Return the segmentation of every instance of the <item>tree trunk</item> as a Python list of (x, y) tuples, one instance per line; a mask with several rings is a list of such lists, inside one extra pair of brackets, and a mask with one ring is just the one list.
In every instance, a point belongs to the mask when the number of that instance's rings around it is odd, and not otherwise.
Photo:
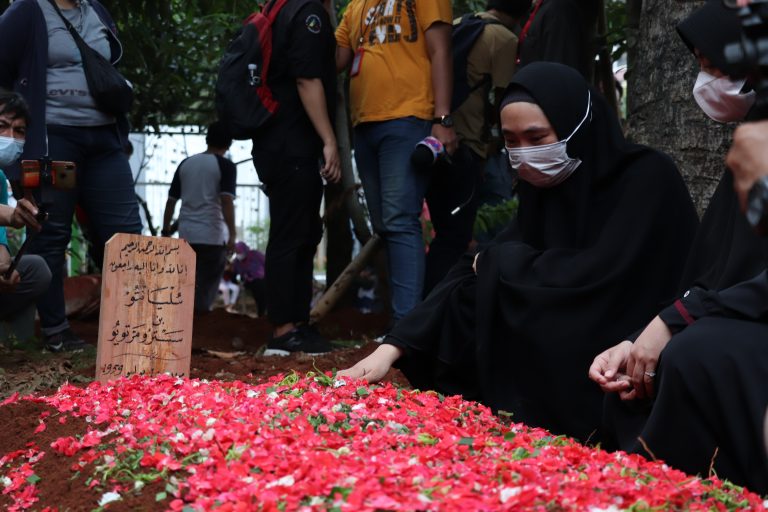
[[(628, 89), (628, 134), (633, 141), (653, 147), (669, 154), (677, 164), (688, 186), (699, 213), (705, 209), (724, 168), (724, 156), (730, 143), (732, 128), (710, 121), (693, 100), (692, 89), (699, 69), (696, 61), (675, 30), (676, 24), (705, 2), (698, 1), (643, 0), (641, 7), (638, 0), (633, 0), (628, 3), (629, 14), (628, 46), (629, 50)], [(639, 20), (633, 20), (639, 11)], [(632, 26), (637, 21), (637, 30)]]

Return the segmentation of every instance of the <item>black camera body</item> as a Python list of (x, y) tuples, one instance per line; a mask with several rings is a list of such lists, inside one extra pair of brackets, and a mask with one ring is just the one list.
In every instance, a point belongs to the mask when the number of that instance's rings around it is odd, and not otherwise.
[[(722, 0), (726, 7), (737, 9), (742, 27), (741, 39), (737, 42), (726, 45), (724, 55), (728, 67), (724, 71), (733, 78), (747, 78), (755, 91), (756, 95), (751, 118), (768, 119), (768, 0), (753, 0), (745, 6), (739, 6), (736, 0)], [(746, 215), (749, 224), (761, 234), (768, 234), (768, 195), (765, 182), (758, 181), (749, 194)]]

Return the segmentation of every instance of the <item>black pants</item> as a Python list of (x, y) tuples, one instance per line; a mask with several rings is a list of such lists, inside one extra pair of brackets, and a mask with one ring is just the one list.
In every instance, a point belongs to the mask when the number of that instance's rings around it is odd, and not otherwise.
[[(461, 145), (452, 158), (452, 164), (437, 165), (431, 169), (432, 175), (426, 198), (435, 235), (430, 245), (426, 260), (426, 272), (423, 296), (425, 297), (447, 274), (450, 269), (467, 250), (472, 237), (475, 218), (478, 207), (479, 191), (485, 160), (465, 146)], [(456, 215), (451, 214), (456, 208), (460, 208)]]
[(195, 297), (194, 308), (195, 312), (207, 312), (211, 310), (214, 301), (218, 293), (220, 281), (226, 266), (226, 246), (222, 245), (200, 244), (190, 244), (196, 255), (195, 286)]
[(270, 219), (269, 239), (265, 256), (266, 308), (269, 319), (275, 325), (308, 321), (312, 295), (313, 259), (318, 244), (322, 236), (322, 226), (319, 213), (323, 190), (317, 158), (287, 158), (280, 154), (253, 150), (255, 166), (260, 179), (266, 186), (266, 193), (269, 199)]
[(255, 279), (250, 281), (246, 281), (244, 284), (245, 289), (251, 294), (257, 305), (257, 312), (260, 317), (265, 315), (266, 311), (266, 294), (265, 279)]

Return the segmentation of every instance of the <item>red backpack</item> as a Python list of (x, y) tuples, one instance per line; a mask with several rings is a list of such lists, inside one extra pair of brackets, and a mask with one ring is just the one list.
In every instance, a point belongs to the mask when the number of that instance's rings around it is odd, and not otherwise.
[(273, 35), (272, 28), (280, 11), (288, 4), (293, 12), (288, 14), (293, 15), (310, 0), (270, 0), (261, 11), (253, 13), (243, 22), (243, 26), (229, 44), (220, 62), (215, 90), (215, 103), (219, 120), (227, 126), (233, 138), (239, 140), (252, 139), (260, 128), (279, 110), (279, 103), (273, 95), (269, 85), (269, 72), (273, 49)]

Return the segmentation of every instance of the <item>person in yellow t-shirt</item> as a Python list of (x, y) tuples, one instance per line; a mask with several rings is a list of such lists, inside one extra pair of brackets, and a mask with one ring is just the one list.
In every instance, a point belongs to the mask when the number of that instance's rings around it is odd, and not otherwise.
[(425, 254), (419, 218), (430, 172), (411, 165), (411, 155), (417, 143), (430, 135), (436, 138), (450, 155), (456, 149), (457, 141), (450, 112), (452, 85), (451, 24), (452, 9), (450, 0), (351, 0), (336, 33), (338, 71), (349, 69), (351, 114), (354, 127), (355, 156), (374, 229), (385, 240), (389, 255), (389, 268), (392, 297), (393, 321), (400, 319), (420, 301), (424, 282)]

